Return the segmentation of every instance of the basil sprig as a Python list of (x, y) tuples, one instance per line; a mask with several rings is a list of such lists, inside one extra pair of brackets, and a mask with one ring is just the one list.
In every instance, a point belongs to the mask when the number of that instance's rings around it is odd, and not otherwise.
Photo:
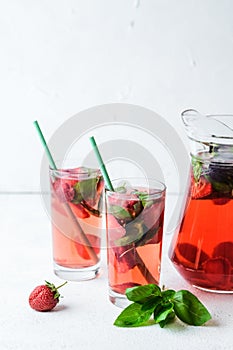
[[(114, 325), (121, 327), (130, 327), (150, 325), (154, 323), (159, 324), (161, 328), (174, 320), (176, 315), (181, 321), (187, 324), (195, 326), (200, 326), (211, 319), (211, 315), (204, 305), (199, 301), (197, 297), (187, 290), (181, 290), (176, 292), (173, 290), (168, 290), (162, 291), (156, 284), (148, 284), (148, 285), (133, 287), (126, 290), (127, 299), (134, 302), (124, 309), (114, 322)], [(153, 322), (151, 318), (153, 314)]]

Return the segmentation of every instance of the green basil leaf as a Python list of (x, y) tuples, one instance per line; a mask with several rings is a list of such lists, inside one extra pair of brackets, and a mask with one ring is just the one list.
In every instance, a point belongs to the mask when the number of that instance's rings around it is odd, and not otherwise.
[(192, 162), (193, 175), (196, 182), (198, 181), (201, 175), (202, 171), (202, 165), (201, 161), (200, 161), (196, 158), (193, 156), (192, 157), (191, 163)]
[[(149, 230), (144, 226), (143, 230), (144, 234), (142, 236), (136, 243), (136, 247), (141, 246), (143, 246), (158, 234), (160, 227), (160, 226), (154, 226)], [(155, 224), (157, 225), (157, 223)]]
[(164, 305), (160, 304), (154, 311), (154, 317), (155, 323), (160, 323), (162, 321), (166, 320), (166, 319), (171, 312), (173, 312), (173, 303), (168, 303)]
[(81, 198), (85, 200), (89, 198), (94, 198), (96, 193), (96, 187), (97, 183), (96, 178), (91, 178), (89, 179), (80, 181), (75, 184), (74, 188), (76, 192), (77, 200), (75, 196), (75, 199), (76, 201), (80, 199)]
[(148, 300), (151, 296), (161, 296), (161, 291), (160, 287), (154, 284), (147, 284), (149, 285), (139, 286), (138, 286), (131, 288), (126, 289), (126, 295), (129, 300), (132, 301), (139, 303), (143, 303)]
[(127, 191), (126, 187), (123, 185), (121, 186), (120, 186), (116, 188), (115, 187), (115, 192), (122, 193), (126, 193)]
[(231, 191), (233, 187), (231, 184), (228, 184), (223, 182), (221, 183), (216, 181), (210, 180), (210, 182), (211, 182), (214, 189), (219, 192), (223, 193), (227, 193), (231, 192)]
[(144, 208), (147, 207), (151, 206), (153, 203), (153, 201), (152, 200), (148, 200), (149, 198), (149, 194), (146, 192), (134, 191), (133, 194), (136, 194), (140, 200), (142, 204), (142, 205)]
[(174, 304), (174, 310), (176, 314), (177, 317), (184, 322), (190, 325), (199, 326), (211, 319), (211, 315), (210, 314), (203, 304), (199, 301), (197, 297), (195, 296), (190, 292), (186, 290), (181, 290), (177, 292), (176, 292), (172, 300)]
[(162, 296), (163, 300), (167, 301), (168, 300), (172, 299), (174, 296), (176, 292), (173, 290), (169, 289), (169, 290), (162, 291)]
[(79, 186), (77, 182), (75, 186), (74, 185), (75, 193), (74, 197), (72, 201), (74, 204), (80, 204), (83, 199), (83, 198), (79, 190)]
[(110, 213), (116, 217), (116, 218), (121, 220), (122, 218), (123, 220), (126, 219), (131, 218), (131, 216), (129, 212), (125, 209), (120, 206), (115, 205), (111, 205), (109, 209), (109, 213)]
[(175, 317), (175, 313), (172, 309), (167, 315), (167, 317), (163, 320), (159, 322), (160, 327), (162, 328), (167, 324), (173, 321)]
[(137, 303), (132, 303), (121, 312), (121, 313), (114, 322), (114, 325), (121, 327), (126, 327), (139, 326), (146, 323), (150, 318), (152, 313), (152, 311), (143, 311), (141, 305)]
[(144, 311), (149, 310), (147, 311), (151, 310), (153, 312), (155, 308), (156, 308), (159, 303), (161, 303), (162, 299), (160, 296), (154, 296), (152, 297), (151, 297), (142, 304), (142, 310)]
[(133, 243), (135, 243), (140, 240), (143, 236), (145, 231), (143, 225), (142, 226), (140, 222), (130, 222), (125, 226), (126, 232), (126, 234), (122, 237), (114, 241), (114, 244), (117, 246), (124, 246)]
[(142, 202), (138, 201), (133, 205), (135, 216), (137, 217), (141, 212), (143, 208), (141, 203)]

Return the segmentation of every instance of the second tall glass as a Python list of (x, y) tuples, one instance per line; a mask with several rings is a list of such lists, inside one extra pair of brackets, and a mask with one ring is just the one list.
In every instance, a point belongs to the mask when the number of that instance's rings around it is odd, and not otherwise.
[(165, 185), (155, 180), (140, 178), (129, 178), (131, 179), (116, 180), (112, 182), (115, 192), (106, 190), (106, 210), (108, 266), (109, 286), (109, 297), (112, 303), (123, 308), (128, 302), (125, 295), (126, 288), (152, 283), (159, 284), (160, 277), (161, 255), (163, 231), (163, 226), (165, 202)]

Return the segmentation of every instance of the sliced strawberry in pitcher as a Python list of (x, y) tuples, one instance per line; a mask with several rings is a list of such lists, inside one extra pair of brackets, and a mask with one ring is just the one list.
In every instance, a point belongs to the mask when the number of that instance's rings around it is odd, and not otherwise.
[(80, 204), (69, 203), (71, 209), (75, 216), (81, 219), (84, 219), (90, 217), (90, 215), (88, 211)]
[(212, 193), (212, 187), (211, 183), (210, 183), (206, 180), (204, 176), (201, 176), (197, 183), (193, 180), (191, 193), (191, 197), (194, 199), (197, 199), (205, 197)]
[(213, 255), (214, 258), (220, 257), (224, 258), (227, 258), (231, 264), (231, 265), (233, 269), (233, 242), (231, 241), (227, 241), (219, 244), (214, 248)]
[(219, 197), (221, 196), (217, 197), (213, 199), (213, 203), (216, 205), (224, 205), (230, 201), (232, 199), (229, 197), (225, 197), (223, 196)]
[(229, 282), (231, 270), (231, 265), (228, 259), (220, 257), (216, 258), (213, 258), (206, 261), (203, 265), (204, 271), (208, 280), (218, 285), (220, 285), (224, 286)]
[(176, 250), (176, 254), (179, 260), (184, 261), (185, 266), (190, 264), (189, 268), (190, 267), (195, 268), (200, 268), (204, 261), (208, 260), (210, 258), (209, 257), (204, 251), (199, 249), (194, 245), (187, 243), (179, 243)]
[[(100, 250), (100, 238), (94, 235), (90, 234), (86, 234), (86, 236), (88, 239), (90, 243), (90, 245), (94, 250), (96, 254), (99, 254)], [(86, 260), (90, 259), (92, 257), (90, 257), (86, 248), (85, 245), (82, 244), (78, 242), (75, 242), (75, 246), (80, 257), (81, 257)]]

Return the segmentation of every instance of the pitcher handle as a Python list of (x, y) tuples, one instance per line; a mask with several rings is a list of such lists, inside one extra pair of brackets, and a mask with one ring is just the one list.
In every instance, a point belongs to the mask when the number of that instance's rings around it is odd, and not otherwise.
[(182, 120), (185, 126), (189, 126), (193, 124), (191, 123), (198, 118), (200, 118), (204, 116), (201, 113), (194, 109), (188, 109), (184, 110), (181, 114)]

